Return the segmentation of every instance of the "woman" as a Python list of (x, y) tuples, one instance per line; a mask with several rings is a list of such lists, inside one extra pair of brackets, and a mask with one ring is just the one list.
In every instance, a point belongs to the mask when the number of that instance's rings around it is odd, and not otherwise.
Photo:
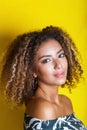
[(58, 92), (59, 86), (64, 87), (67, 85), (70, 91), (79, 81), (82, 76), (83, 71), (79, 62), (77, 53), (78, 55), (77, 49), (74, 43), (71, 39), (68, 34), (58, 27), (49, 26), (39, 31), (32, 32), (27, 34), (23, 34), (22, 36), (17, 37), (11, 45), (10, 45), (6, 54), (6, 59), (4, 64), (3, 67), (1, 78), (2, 83), (5, 83), (2, 85), (6, 86), (6, 94), (9, 100), (13, 101), (18, 105), (25, 103), (26, 108), (25, 112), (24, 123), (24, 130), (87, 130), (87, 129), (80, 120), (75, 117), (73, 110), (72, 104), (69, 98), (64, 95), (62, 95), (58, 94)]

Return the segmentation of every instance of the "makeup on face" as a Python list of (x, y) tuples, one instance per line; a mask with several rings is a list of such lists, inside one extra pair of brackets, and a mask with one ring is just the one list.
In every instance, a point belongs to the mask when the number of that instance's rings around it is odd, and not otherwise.
[(67, 74), (67, 67), (68, 69), (67, 65), (68, 66), (66, 57), (63, 49), (59, 43), (57, 43), (59, 42), (53, 39), (52, 39), (50, 40), (49, 40), (45, 42), (42, 43), (39, 48), (36, 56), (36, 74), (39, 80), (40, 81), (45, 83), (46, 84), (50, 84), (50, 85), (54, 84), (59, 85), (65, 83)]

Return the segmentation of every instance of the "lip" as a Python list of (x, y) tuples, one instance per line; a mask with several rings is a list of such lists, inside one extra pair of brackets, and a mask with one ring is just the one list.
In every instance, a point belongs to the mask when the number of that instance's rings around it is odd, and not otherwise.
[(60, 72), (62, 73), (55, 73), (54, 76), (58, 78), (61, 78), (65, 76), (65, 72)]

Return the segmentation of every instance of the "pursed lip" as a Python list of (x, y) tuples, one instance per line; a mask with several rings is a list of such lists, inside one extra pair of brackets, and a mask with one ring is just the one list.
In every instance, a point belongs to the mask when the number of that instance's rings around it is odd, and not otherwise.
[(62, 73), (55, 73), (54, 76), (58, 78), (61, 78), (65, 76), (65, 72), (60, 72)]

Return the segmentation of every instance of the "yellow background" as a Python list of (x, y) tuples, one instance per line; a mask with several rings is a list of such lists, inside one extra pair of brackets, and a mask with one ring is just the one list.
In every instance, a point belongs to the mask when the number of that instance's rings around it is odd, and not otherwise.
[[(69, 96), (72, 100), (75, 114), (87, 125), (87, 76), (87, 67), (86, 69), (87, 63), (87, 56), (86, 58), (87, 52), (86, 38), (87, 32), (87, 13), (86, 9), (87, 1), (85, 0), (2, 0), (4, 1), (0, 1), (0, 55), (5, 50), (7, 45), (18, 35), (31, 30), (39, 29), (48, 25), (53, 25), (62, 27), (64, 30), (68, 32), (76, 43), (77, 46), (82, 56), (82, 61), (84, 69), (84, 75), (86, 78), (86, 80), (81, 82), (78, 86), (78, 87), (72, 90), (72, 94), (69, 94), (68, 90), (66, 89), (60, 89), (60, 93), (63, 93)], [(23, 128), (23, 119), (24, 107), (23, 107), (16, 109), (9, 109), (8, 107), (3, 100), (3, 97), (0, 97), (0, 130), (22, 130)]]

